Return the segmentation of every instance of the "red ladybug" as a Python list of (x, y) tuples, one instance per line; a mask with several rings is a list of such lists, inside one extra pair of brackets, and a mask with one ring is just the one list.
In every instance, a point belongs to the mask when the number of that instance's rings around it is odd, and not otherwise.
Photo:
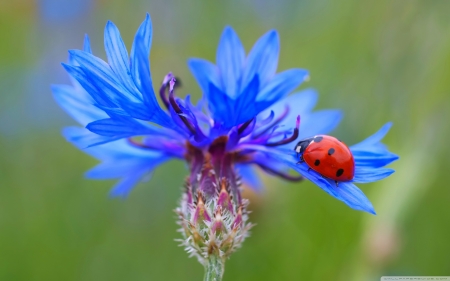
[(324, 177), (334, 180), (337, 186), (337, 181), (349, 181), (353, 179), (354, 175), (355, 165), (354, 158), (349, 148), (342, 142), (332, 136), (324, 135), (319, 135), (303, 140), (297, 143), (295, 150), (300, 157), (299, 163), (306, 162), (310, 169), (314, 170)]

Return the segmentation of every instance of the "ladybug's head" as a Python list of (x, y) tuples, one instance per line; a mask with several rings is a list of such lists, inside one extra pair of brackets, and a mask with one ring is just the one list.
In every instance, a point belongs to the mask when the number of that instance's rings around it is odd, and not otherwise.
[(298, 154), (302, 154), (308, 146), (313, 140), (315, 138), (307, 138), (309, 139), (305, 139), (298, 142), (294, 149), (297, 153)]

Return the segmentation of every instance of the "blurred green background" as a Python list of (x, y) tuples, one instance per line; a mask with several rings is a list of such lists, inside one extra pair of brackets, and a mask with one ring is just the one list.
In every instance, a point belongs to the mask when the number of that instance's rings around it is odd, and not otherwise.
[(195, 259), (189, 258), (173, 239), (179, 238), (173, 210), (177, 204), (186, 170), (182, 162), (172, 162), (158, 169), (150, 182), (140, 184), (126, 200), (110, 200), (106, 194), (115, 181), (93, 181), (82, 178), (84, 172), (97, 162), (68, 143), (60, 136), (61, 127), (76, 124), (52, 100), (49, 84), (69, 82), (59, 62), (66, 61), (68, 49), (81, 48), (84, 33), (90, 34), (94, 52), (104, 58), (103, 29), (107, 20), (113, 20), (120, 29), (125, 42), (129, 48), (136, 30), (148, 11), (153, 18), (154, 32), (151, 60), (153, 80), (157, 83), (171, 70), (184, 81), (179, 94), (191, 93), (199, 98), (199, 89), (185, 64), (189, 57), (202, 57), (214, 61), (219, 37), (225, 25), (232, 25), (248, 50), (263, 33), (272, 28), (279, 30), (281, 41), (279, 71), (294, 67), (310, 69), (311, 79), (304, 87), (314, 87), (321, 93), (318, 108), (342, 108), (346, 116), (334, 134), (351, 145), (370, 135), (390, 120), (395, 125), (385, 139), (390, 149), (402, 158), (391, 166), (398, 171), (385, 181), (360, 186), (372, 202), (378, 214), (374, 216), (353, 210), (309, 183), (291, 184), (272, 178), (265, 178), (267, 188), (262, 194), (246, 193), (251, 199), (251, 220), (256, 223), (251, 236), (227, 263), (224, 280), (323, 280), (356, 281), (379, 280), (382, 275), (450, 275), (450, 223), (449, 214), (450, 192), (447, 178), (450, 165), (450, 16), (450, 1), (392, 1), (270, 0), (186, 1), (160, 0), (133, 1), (81, 0), (77, 1), (45, 0), (40, 1), (0, 0), (0, 280), (201, 280), (204, 271)]

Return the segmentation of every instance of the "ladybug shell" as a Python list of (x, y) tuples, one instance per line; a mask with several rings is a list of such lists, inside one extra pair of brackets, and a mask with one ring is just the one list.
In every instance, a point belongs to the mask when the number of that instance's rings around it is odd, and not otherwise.
[(355, 164), (353, 156), (349, 148), (344, 143), (333, 137), (325, 135), (320, 135), (314, 137), (303, 153), (303, 159), (310, 168), (325, 177), (337, 181), (348, 181), (352, 180), (354, 176)]

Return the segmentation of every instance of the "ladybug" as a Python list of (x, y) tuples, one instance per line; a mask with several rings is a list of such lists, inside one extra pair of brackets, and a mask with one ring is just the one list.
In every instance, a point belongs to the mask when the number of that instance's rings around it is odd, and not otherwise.
[(349, 148), (341, 141), (331, 136), (325, 135), (318, 135), (311, 138), (302, 140), (295, 145), (295, 150), (300, 158), (299, 164), (305, 162), (309, 167), (308, 171), (312, 169), (324, 177), (334, 180), (337, 186), (339, 181), (348, 181), (352, 180), (354, 176), (355, 166), (354, 158)]

